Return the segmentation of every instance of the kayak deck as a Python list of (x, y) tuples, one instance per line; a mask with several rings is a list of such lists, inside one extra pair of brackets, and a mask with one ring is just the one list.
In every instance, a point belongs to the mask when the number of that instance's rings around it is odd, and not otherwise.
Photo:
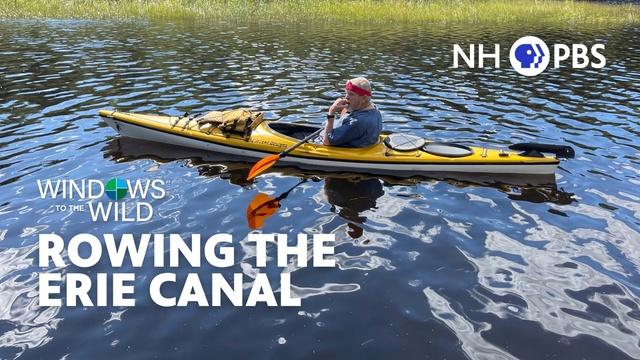
[[(480, 147), (470, 147), (470, 155), (459, 157), (441, 156), (419, 149), (407, 151), (392, 150), (383, 143), (385, 134), (378, 143), (365, 148), (351, 148), (328, 146), (312, 143), (303, 144), (288, 155), (283, 161), (304, 168), (320, 168), (372, 173), (389, 172), (416, 174), (424, 172), (461, 172), (515, 174), (553, 174), (560, 160), (547, 156), (523, 156), (518, 152)], [(156, 115), (147, 115), (101, 110), (100, 114), (110, 126), (124, 136), (222, 153), (258, 158), (281, 152), (318, 128), (312, 126), (264, 121), (255, 128), (248, 137), (224, 133), (218, 129), (201, 130), (196, 122), (186, 117), (175, 117)]]

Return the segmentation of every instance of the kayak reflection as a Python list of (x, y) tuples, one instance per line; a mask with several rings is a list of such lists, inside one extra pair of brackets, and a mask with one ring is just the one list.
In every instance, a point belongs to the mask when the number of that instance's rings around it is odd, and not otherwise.
[[(359, 182), (367, 181), (363, 186), (363, 193), (369, 192), (368, 198), (378, 199), (380, 191), (372, 190), (376, 181), (382, 186), (381, 182), (391, 186), (395, 185), (414, 186), (424, 182), (438, 180), (460, 188), (478, 186), (494, 188), (505, 194), (512, 200), (542, 203), (570, 204), (575, 200), (572, 194), (557, 188), (554, 175), (509, 175), (454, 173), (434, 173), (427, 177), (423, 176), (407, 178), (399, 178), (388, 176), (369, 176), (365, 174), (356, 174), (346, 175), (316, 171), (303, 170), (291, 167), (277, 166), (268, 171), (303, 179), (308, 178), (333, 179), (324, 184), (328, 191), (328, 201), (340, 208), (339, 215), (354, 224), (361, 223), (356, 221), (352, 215), (370, 209), (375, 205), (368, 204), (360, 199), (365, 205), (355, 205), (357, 197), (353, 197), (350, 201), (345, 201), (345, 191), (340, 191), (341, 186), (356, 194), (360, 185), (347, 183), (359, 178)], [(201, 176), (222, 178), (238, 186), (247, 187), (252, 185), (252, 181), (245, 180), (253, 163), (246, 158), (200, 151), (176, 146), (168, 147), (162, 144), (123, 137), (110, 139), (103, 150), (105, 158), (110, 158), (117, 162), (125, 162), (140, 159), (150, 159), (162, 163), (183, 159), (187, 161), (186, 165), (195, 168)], [(339, 204), (348, 204), (352, 206), (343, 206)]]

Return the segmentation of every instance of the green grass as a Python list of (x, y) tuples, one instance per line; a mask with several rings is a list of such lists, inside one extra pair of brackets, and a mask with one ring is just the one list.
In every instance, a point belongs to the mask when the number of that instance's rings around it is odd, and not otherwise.
[(314, 21), (335, 22), (351, 21), (359, 22), (408, 23), (462, 23), (517, 24), (536, 22), (560, 25), (605, 25), (640, 24), (640, 5), (614, 5), (583, 1), (519, 0), (467, 0), (447, 1), (443, 0), (423, 1), (368, 0), (354, 1), (326, 0), (275, 0), (269, 1), (223, 0), (4, 0), (0, 12), (0, 18), (128, 19), (169, 20), (187, 19), (216, 20), (227, 20), (244, 22), (269, 21), (302, 22)]

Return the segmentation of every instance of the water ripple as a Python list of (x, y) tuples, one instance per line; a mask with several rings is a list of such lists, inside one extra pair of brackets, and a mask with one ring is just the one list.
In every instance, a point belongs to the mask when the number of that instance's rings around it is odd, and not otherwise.
[[(0, 21), (0, 215), (0, 358), (45, 358), (153, 356), (199, 358), (215, 349), (222, 357), (245, 358), (260, 353), (268, 358), (301, 357), (390, 358), (402, 352), (413, 358), (640, 357), (640, 274), (640, 151), (639, 31), (637, 27), (579, 32), (528, 25), (517, 29), (456, 26), (285, 25), (258, 22), (241, 28), (235, 24), (162, 24), (109, 21)], [(246, 180), (249, 165), (228, 157), (120, 138), (95, 115), (102, 108), (173, 115), (241, 107), (263, 110), (267, 119), (320, 125), (330, 101), (342, 95), (345, 78), (365, 75), (373, 81), (374, 101), (383, 111), (385, 130), (410, 132), (430, 139), (490, 144), (502, 148), (514, 142), (566, 143), (576, 147), (576, 159), (562, 163), (554, 184), (542, 187), (474, 177), (462, 179), (446, 174), (406, 180), (392, 178), (313, 173), (280, 167), (250, 184)], [(38, 235), (46, 231), (68, 236), (79, 233), (125, 233), (232, 234), (238, 258), (225, 275), (238, 271), (252, 280), (260, 270), (270, 275), (293, 272), (294, 294), (305, 299), (302, 308), (291, 312), (263, 308), (157, 309), (145, 295), (137, 296), (137, 308), (38, 308), (37, 272), (45, 271), (34, 264)], [(515, 34), (527, 33), (560, 43), (606, 42), (606, 69), (551, 69), (530, 80), (516, 76), (510, 68), (452, 69), (452, 43), (512, 43)], [(35, 182), (39, 179), (108, 179), (115, 177), (165, 180), (167, 197), (152, 201), (156, 216), (146, 223), (92, 222), (87, 213), (56, 212), (56, 205), (69, 204), (65, 199), (41, 199)], [(281, 201), (281, 210), (264, 222), (263, 233), (335, 233), (337, 268), (326, 271), (296, 267), (291, 261), (285, 269), (254, 268), (255, 246), (247, 242), (246, 208), (258, 190), (276, 197), (303, 178), (309, 180)], [(136, 287), (145, 287), (158, 268), (137, 268)], [(114, 272), (102, 262), (93, 271)], [(178, 277), (195, 270), (180, 267)], [(134, 329), (149, 329), (143, 338)], [(531, 340), (544, 345), (531, 350)]]

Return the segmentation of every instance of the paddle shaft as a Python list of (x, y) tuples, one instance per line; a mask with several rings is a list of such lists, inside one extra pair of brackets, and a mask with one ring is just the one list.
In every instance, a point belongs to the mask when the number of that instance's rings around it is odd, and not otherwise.
[[(277, 154), (269, 155), (265, 157), (260, 160), (251, 168), (247, 177), (247, 180), (251, 180), (273, 166), (278, 160), (288, 155), (292, 151), (301, 145), (307, 142), (315, 136), (321, 133), (323, 129), (322, 127), (306, 137), (297, 143), (293, 145), (281, 152)], [(342, 115), (346, 114), (347, 110), (346, 108), (342, 110)]]
[[(299, 142), (293, 145), (279, 154), (280, 159), (281, 158), (287, 155), (288, 155), (288, 153), (292, 151), (301, 145), (305, 143), (314, 137), (321, 133), (324, 128), (325, 127), (322, 127), (316, 131), (305, 138)], [(348, 110), (345, 108), (341, 110), (341, 115), (343, 115), (347, 114)]]
[(281, 158), (285, 156), (290, 152), (319, 134), (323, 129), (324, 128), (321, 128), (309, 135), (299, 142), (293, 145), (280, 153), (279, 156)]

